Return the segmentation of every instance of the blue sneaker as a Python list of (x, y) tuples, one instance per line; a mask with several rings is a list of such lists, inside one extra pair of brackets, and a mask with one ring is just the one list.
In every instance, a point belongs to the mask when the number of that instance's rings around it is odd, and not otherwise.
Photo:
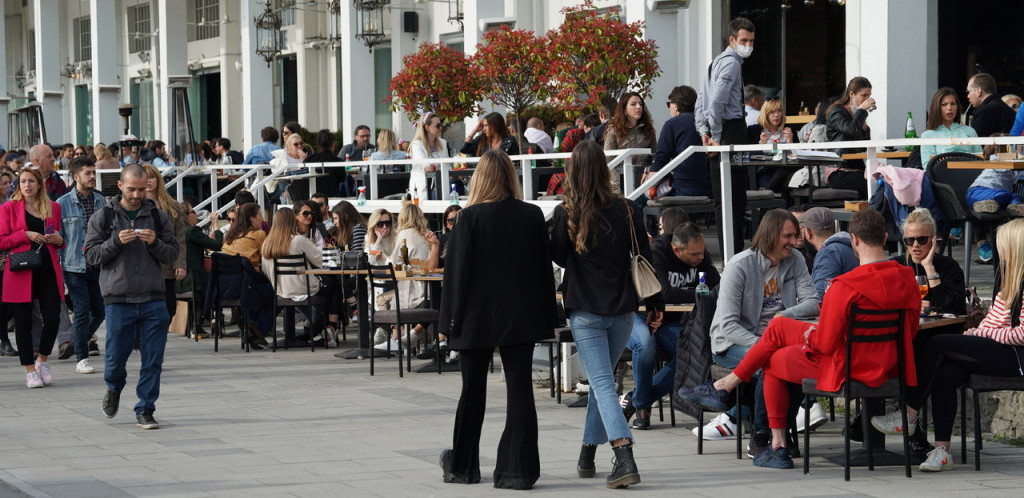
[(951, 239), (956, 240), (960, 240), (963, 234), (963, 229), (959, 227), (955, 227), (955, 228), (950, 229), (949, 236)]
[(730, 407), (729, 402), (729, 393), (723, 390), (719, 390), (713, 387), (713, 381), (709, 380), (693, 388), (679, 388), (678, 395), (682, 398), (699, 405), (710, 411), (725, 411)]
[(794, 463), (786, 447), (774, 448), (769, 445), (763, 452), (755, 457), (753, 461), (754, 466), (777, 469), (790, 469), (794, 468)]
[(993, 255), (993, 251), (990, 245), (987, 241), (983, 241), (978, 247), (977, 250), (979, 258), (982, 263), (988, 263), (992, 261)]

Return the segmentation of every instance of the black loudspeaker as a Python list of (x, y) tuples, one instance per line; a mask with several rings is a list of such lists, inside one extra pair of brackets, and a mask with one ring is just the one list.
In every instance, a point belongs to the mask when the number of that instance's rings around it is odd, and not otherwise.
[(418, 33), (418, 13), (411, 11), (403, 12), (403, 31), (407, 33)]

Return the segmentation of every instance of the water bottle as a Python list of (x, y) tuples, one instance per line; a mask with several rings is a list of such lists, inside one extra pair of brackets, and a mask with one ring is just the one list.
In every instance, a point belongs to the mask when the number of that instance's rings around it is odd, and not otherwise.
[[(912, 118), (912, 113), (908, 112), (907, 116), (907, 120), (905, 134), (905, 138), (917, 138), (916, 131)], [(914, 145), (909, 145), (904, 149), (907, 151), (913, 151)]]
[(452, 182), (449, 196), (450, 204), (455, 206), (459, 206), (459, 196), (457, 190), (457, 184)]
[(695, 289), (695, 294), (698, 296), (710, 296), (710, 289), (706, 283), (705, 276), (705, 272), (699, 272), (699, 282)]
[(365, 191), (367, 187), (363, 186), (358, 187), (357, 206), (366, 206), (366, 200)]
[[(529, 162), (531, 169), (535, 169), (536, 167), (536, 161), (532, 159), (531, 158)], [(534, 152), (533, 151), (532, 146), (531, 146), (529, 147), (528, 148), (528, 155), (532, 156)]]

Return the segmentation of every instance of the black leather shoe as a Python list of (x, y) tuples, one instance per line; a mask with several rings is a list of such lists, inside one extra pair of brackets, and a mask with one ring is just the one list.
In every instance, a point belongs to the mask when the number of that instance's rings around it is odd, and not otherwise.
[(848, 431), (850, 441), (863, 442), (863, 433), (862, 418), (860, 413), (851, 418), (850, 426), (844, 429), (844, 434)]
[(16, 350), (15, 350), (10, 342), (2, 342), (0, 345), (0, 356), (17, 356), (18, 354)]
[(597, 446), (584, 443), (582, 445), (577, 467), (578, 476), (581, 478), (590, 478), (594, 477), (596, 473), (595, 458)]
[(627, 424), (636, 412), (636, 408), (634, 406), (632, 401), (633, 391), (630, 391), (624, 395), (620, 401), (620, 405), (622, 406), (624, 416), (627, 422)]
[(651, 408), (640, 408), (636, 410), (636, 417), (632, 425), (632, 429), (642, 430), (646, 430), (650, 429)]
[(108, 389), (104, 397), (102, 404), (102, 411), (107, 418), (113, 418), (117, 414), (119, 406), (119, 401), (120, 393)]
[(928, 442), (926, 428), (923, 426), (921, 418), (917, 418), (915, 431), (913, 435), (908, 437), (908, 443), (911, 453), (923, 459), (927, 459), (927, 454), (934, 449), (934, 446)]
[(150, 430), (159, 429), (159, 424), (153, 416), (152, 412), (143, 412), (137, 414), (137, 427), (141, 428), (145, 430)]

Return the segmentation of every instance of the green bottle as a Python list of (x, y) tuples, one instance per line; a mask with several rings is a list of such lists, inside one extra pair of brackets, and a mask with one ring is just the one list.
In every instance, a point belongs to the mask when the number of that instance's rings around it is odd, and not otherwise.
[[(911, 112), (908, 112), (907, 116), (907, 120), (905, 134), (905, 138), (917, 138), (916, 131), (913, 121)], [(907, 151), (913, 151), (914, 146), (909, 145), (904, 149)]]

